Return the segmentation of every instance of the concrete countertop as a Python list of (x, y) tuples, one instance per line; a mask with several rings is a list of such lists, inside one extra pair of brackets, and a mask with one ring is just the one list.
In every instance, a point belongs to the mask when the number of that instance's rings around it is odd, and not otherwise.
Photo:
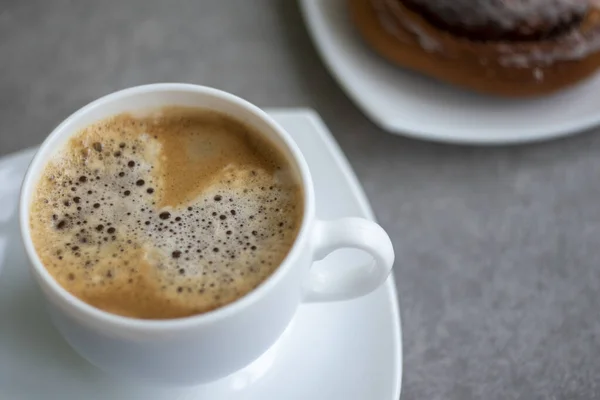
[(292, 107), (307, 106), (318, 110), (345, 152), (360, 179), (378, 217), (394, 241), (397, 257), (395, 270), (403, 322), (405, 352), (402, 400), (585, 399), (600, 398), (600, 320), (599, 316), (600, 262), (600, 136), (592, 132), (548, 143), (517, 147), (477, 148), (439, 145), (411, 140), (387, 134), (369, 122), (347, 98), (328, 73), (311, 43), (296, 3), (289, 0), (201, 0), (179, 1), (135, 0), (76, 1), (61, 0), (0, 1), (0, 156), (38, 144), (56, 124), (76, 109), (95, 98), (124, 87), (160, 81), (180, 81), (214, 86), (240, 95), (260, 106)]

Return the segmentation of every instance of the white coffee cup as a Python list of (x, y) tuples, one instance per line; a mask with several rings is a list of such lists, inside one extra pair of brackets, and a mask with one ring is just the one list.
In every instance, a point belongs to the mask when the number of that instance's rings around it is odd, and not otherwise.
[[(383, 229), (373, 222), (358, 218), (346, 218), (334, 221), (316, 220), (314, 187), (305, 159), (288, 134), (262, 110), (238, 97), (215, 89), (187, 84), (154, 84), (127, 89), (103, 97), (77, 111), (57, 127), (42, 144), (29, 167), (23, 183), (20, 201), (20, 222), (22, 237), (31, 265), (31, 270), (45, 297), (53, 323), (72, 347), (93, 364), (114, 375), (171, 385), (184, 385), (208, 382), (228, 375), (249, 364), (273, 345), (292, 319), (301, 302), (341, 300), (366, 295), (382, 284), (390, 273), (394, 259), (392, 243)], [(162, 320), (143, 320), (114, 315), (91, 306), (72, 295), (58, 284), (45, 268), (37, 255), (30, 236), (29, 214), (32, 195), (45, 165), (70, 137), (83, 128), (101, 119), (125, 112), (139, 112), (170, 105), (205, 107), (226, 113), (245, 122), (270, 139), (285, 153), (301, 181), (304, 189), (304, 215), (298, 235), (290, 252), (275, 272), (252, 292), (230, 304), (210, 312), (185, 318)], [(370, 253), (375, 260), (371, 265), (349, 266), (344, 271), (311, 270), (312, 263), (339, 248), (358, 248)]]

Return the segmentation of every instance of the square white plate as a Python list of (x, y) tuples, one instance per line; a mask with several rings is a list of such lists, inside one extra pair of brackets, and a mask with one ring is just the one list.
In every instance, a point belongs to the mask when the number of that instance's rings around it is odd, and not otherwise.
[(323, 59), (331, 72), (345, 91), (372, 121), (389, 132), (429, 140), (442, 142), (485, 145), (500, 144), (513, 144), (544, 140), (572, 134), (594, 126), (600, 123), (600, 75), (564, 92), (544, 98), (528, 100), (506, 99), (476, 94), (449, 86), (393, 65), (375, 53), (364, 43), (352, 25), (347, 10), (347, 0), (299, 0), (309, 30)]
[[(31, 400), (48, 399), (81, 400), (178, 400), (294, 399), (393, 400), (399, 399), (402, 370), (402, 354), (400, 320), (393, 277), (375, 292), (356, 300), (334, 303), (314, 303), (301, 306), (297, 315), (279, 341), (254, 363), (226, 378), (207, 385), (182, 389), (162, 389), (113, 379), (83, 360), (66, 343), (52, 326), (44, 308), (43, 301), (28, 271), (27, 261), (19, 237), (17, 218), (18, 197), (21, 180), (35, 150), (29, 150), (0, 159), (0, 300), (0, 399)], [(305, 156), (314, 179), (318, 217), (327, 219), (349, 216), (374, 218), (365, 196), (348, 163), (319, 117), (311, 110), (272, 110), (271, 114), (292, 136)], [(336, 252), (314, 267), (341, 268), (350, 263), (371, 261), (364, 254), (350, 250)]]

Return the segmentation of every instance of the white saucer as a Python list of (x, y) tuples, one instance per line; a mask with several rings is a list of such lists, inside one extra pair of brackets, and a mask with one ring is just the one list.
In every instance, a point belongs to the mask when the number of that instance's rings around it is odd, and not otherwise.
[[(25, 255), (18, 236), (17, 212), (18, 194), (22, 177), (33, 154), (33, 149), (0, 159), (0, 270), (0, 342), (0, 399), (107, 399), (118, 400), (187, 399), (232, 399), (294, 399), (395, 400), (399, 399), (402, 370), (402, 356), (400, 322), (393, 276), (376, 292), (360, 299), (337, 303), (303, 305), (292, 323), (279, 341), (264, 355), (245, 369), (214, 383), (187, 389), (160, 389), (114, 380), (80, 358), (62, 339), (51, 325), (43, 307), (41, 296), (27, 270)], [(317, 213), (322, 219), (349, 216), (374, 218), (367, 201), (348, 163), (319, 117), (310, 110), (274, 110), (270, 113), (287, 129), (305, 155), (316, 185)], [(349, 251), (341, 251), (314, 266), (324, 268), (365, 261), (364, 254)]]
[(315, 43), (330, 71), (347, 93), (373, 122), (388, 131), (417, 138), (443, 142), (486, 145), (497, 144), (513, 144), (545, 140), (575, 133), (600, 124), (600, 74), (575, 88), (553, 96), (534, 100), (521, 100), (494, 98), (456, 89), (392, 65), (376, 54), (365, 45), (351, 24), (346, 7), (347, 0), (300, 0), (307, 25)]

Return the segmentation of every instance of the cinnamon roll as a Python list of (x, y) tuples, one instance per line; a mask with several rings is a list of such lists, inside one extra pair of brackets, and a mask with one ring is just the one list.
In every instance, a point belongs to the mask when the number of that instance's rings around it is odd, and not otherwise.
[(353, 21), (365, 40), (376, 51), (392, 62), (442, 81), (481, 92), (504, 96), (525, 97), (545, 95), (571, 86), (591, 76), (600, 66), (600, 0), (348, 0)]

